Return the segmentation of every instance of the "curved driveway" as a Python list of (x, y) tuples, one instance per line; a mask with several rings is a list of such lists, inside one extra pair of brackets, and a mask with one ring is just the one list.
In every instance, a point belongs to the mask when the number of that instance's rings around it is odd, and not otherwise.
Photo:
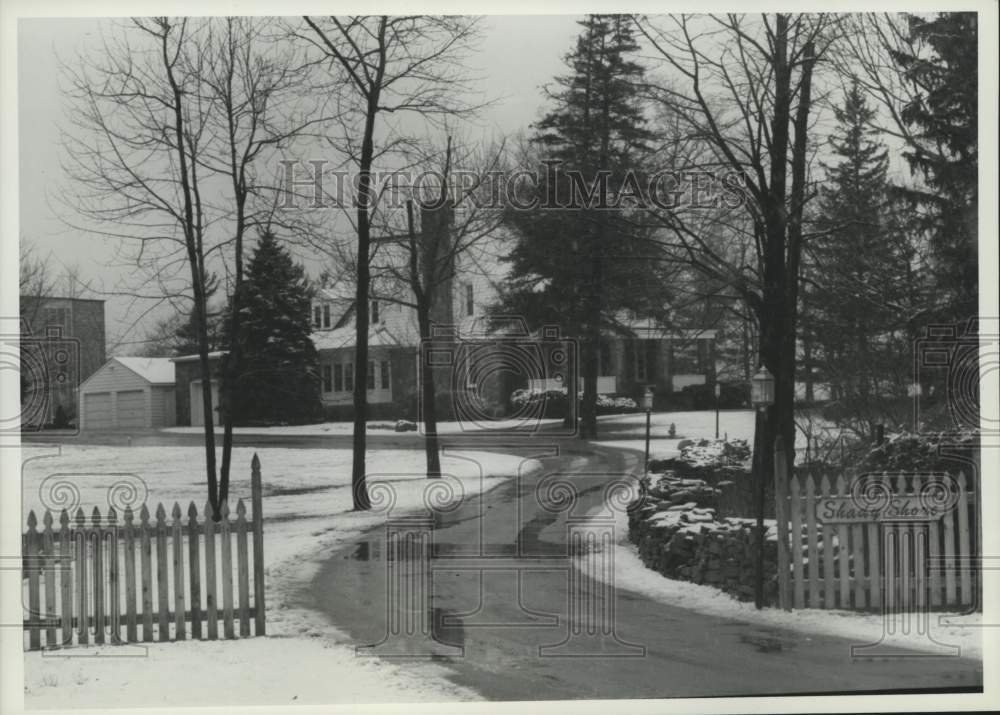
[[(612, 569), (599, 543), (588, 543), (578, 517), (601, 512), (607, 485), (636, 469), (637, 455), (576, 441), (539, 437), (524, 442), (556, 446), (559, 455), (543, 458), (544, 470), (509, 482), (427, 522), (406, 518), (362, 535), (352, 546), (332, 555), (310, 586), (313, 601), (363, 652), (401, 658), (433, 658), (446, 667), (452, 680), (494, 700), (672, 697), (852, 692), (979, 690), (982, 682), (981, 662), (971, 660), (891, 657), (880, 660), (852, 659), (850, 640), (770, 629), (662, 603), (588, 577), (596, 569)], [(446, 439), (448, 445), (473, 442), (477, 450), (512, 440), (467, 437)], [(553, 479), (569, 484), (576, 503), (569, 507), (567, 490), (552, 485)]]

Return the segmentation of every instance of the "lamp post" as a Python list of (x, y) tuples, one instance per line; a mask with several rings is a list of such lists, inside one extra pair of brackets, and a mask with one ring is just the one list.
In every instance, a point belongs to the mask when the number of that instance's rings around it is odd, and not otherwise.
[(653, 391), (652, 386), (647, 386), (644, 395), (644, 407), (646, 415), (645, 450), (644, 472), (649, 469), (648, 465), (649, 461), (651, 423), (651, 412), (653, 404)]
[[(765, 475), (761, 473), (760, 462), (760, 457), (756, 454), (753, 462), (755, 466), (756, 491), (755, 496), (757, 540), (756, 545), (755, 594), (755, 605), (757, 609), (763, 608), (764, 592), (764, 544), (765, 540), (764, 519), (764, 512), (765, 492), (764, 483)], [(751, 403), (758, 412), (763, 413), (774, 403), (774, 391), (775, 383), (774, 376), (767, 370), (766, 366), (761, 366), (760, 370), (751, 379)]]
[(719, 440), (719, 400), (721, 392), (721, 385), (717, 381), (714, 387), (715, 403), (715, 439)]

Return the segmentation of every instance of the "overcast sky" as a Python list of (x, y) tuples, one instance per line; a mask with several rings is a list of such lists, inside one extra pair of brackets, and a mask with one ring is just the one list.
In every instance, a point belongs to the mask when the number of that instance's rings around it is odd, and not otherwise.
[[(102, 31), (112, 34), (120, 20), (82, 19), (21, 19), (18, 26), (18, 102), (20, 162), (20, 236), (35, 246), (41, 255), (51, 255), (54, 262), (78, 269), (80, 278), (95, 287), (107, 301), (106, 316), (109, 342), (125, 341), (118, 351), (122, 355), (142, 348), (137, 343), (167, 310), (163, 309), (151, 316), (145, 314), (150, 303), (135, 303), (132, 299), (112, 294), (118, 286), (134, 287), (136, 281), (115, 264), (115, 243), (68, 227), (63, 219), (72, 220), (74, 215), (58, 204), (59, 187), (66, 184), (60, 164), (60, 124), (66, 125), (66, 104), (60, 92), (59, 59), (69, 61), (81, 50), (94, 46)], [(562, 58), (571, 49), (579, 30), (580, 15), (494, 16), (484, 18), (483, 38), (470, 62), (473, 74), (482, 79), (476, 85), (483, 95), (497, 100), (469, 134), (473, 136), (511, 135), (527, 129), (546, 107), (541, 87), (567, 71)], [(815, 135), (822, 138), (830, 130), (829, 113), (817, 106), (813, 113)], [(906, 180), (909, 173), (898, 148), (891, 152), (894, 179)], [(326, 267), (313, 259), (307, 267), (313, 277)], [(840, 87), (826, 87), (836, 97)]]
[[(123, 282), (122, 269), (108, 266), (114, 263), (114, 245), (106, 240), (69, 228), (61, 218), (73, 219), (57, 201), (59, 184), (65, 182), (60, 164), (60, 123), (65, 124), (66, 105), (60, 92), (59, 59), (68, 60), (94, 44), (102, 29), (111, 30), (110, 21), (92, 18), (75, 19), (21, 19), (18, 26), (18, 80), (20, 168), (20, 233), (43, 254), (66, 266), (78, 266), (80, 277), (103, 291), (112, 291)], [(499, 100), (479, 123), (484, 134), (512, 134), (528, 128), (543, 106), (541, 87), (563, 72), (562, 56), (571, 49), (578, 30), (578, 16), (554, 15), (550, 16), (493, 16), (486, 18), (480, 50), (472, 60), (481, 78), (480, 91)], [(147, 307), (122, 296), (100, 295), (107, 300), (106, 319), (109, 339), (139, 340), (154, 321), (148, 316), (129, 331)], [(122, 346), (122, 354), (128, 354), (129, 346)]]

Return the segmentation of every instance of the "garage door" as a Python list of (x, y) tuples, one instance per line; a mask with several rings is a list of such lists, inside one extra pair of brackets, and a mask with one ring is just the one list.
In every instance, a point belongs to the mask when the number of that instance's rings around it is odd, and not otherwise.
[(83, 427), (89, 430), (114, 429), (111, 406), (111, 395), (108, 391), (101, 393), (83, 393)]
[[(205, 422), (204, 418), (203, 399), (202, 395), (201, 380), (193, 380), (190, 384), (189, 392), (190, 400), (190, 422), (192, 426), (203, 426)], [(211, 395), (214, 417), (213, 424), (220, 425), (219, 412), (218, 408), (219, 400), (218, 383), (215, 381), (211, 381)]]
[(118, 391), (117, 396), (118, 427), (145, 427), (147, 423), (145, 392), (141, 390), (135, 391)]

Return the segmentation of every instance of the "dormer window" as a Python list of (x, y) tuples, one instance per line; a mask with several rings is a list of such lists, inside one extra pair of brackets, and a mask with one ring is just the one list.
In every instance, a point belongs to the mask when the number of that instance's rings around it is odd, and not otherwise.
[(371, 301), (370, 320), (370, 324), (378, 324), (380, 321), (379, 309), (379, 305), (378, 301)]
[(317, 304), (313, 306), (313, 323), (315, 328), (319, 329), (331, 327), (331, 308), (330, 304), (326, 303), (324, 304)]

